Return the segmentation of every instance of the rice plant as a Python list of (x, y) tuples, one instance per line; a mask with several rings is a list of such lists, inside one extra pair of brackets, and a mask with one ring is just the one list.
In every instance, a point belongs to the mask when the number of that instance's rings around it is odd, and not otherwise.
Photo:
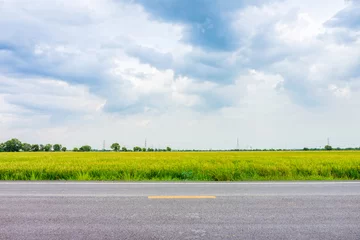
[(266, 180), (360, 180), (360, 152), (343, 151), (339, 152), (332, 152), (135, 152), (119, 152), (59, 153), (54, 152), (48, 153), (0, 153), (0, 180), (67, 180), (134, 181), (243, 181)]

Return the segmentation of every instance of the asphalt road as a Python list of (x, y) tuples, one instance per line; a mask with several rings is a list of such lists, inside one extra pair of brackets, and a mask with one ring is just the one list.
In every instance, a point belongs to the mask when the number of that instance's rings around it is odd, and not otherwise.
[(0, 182), (0, 239), (223, 239), (355, 239), (360, 240), (360, 182), (315, 182), (213, 183), (129, 183), (59, 182)]

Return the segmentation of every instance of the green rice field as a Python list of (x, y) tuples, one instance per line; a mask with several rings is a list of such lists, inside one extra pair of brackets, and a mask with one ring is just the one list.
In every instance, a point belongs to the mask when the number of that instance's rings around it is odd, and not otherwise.
[(120, 181), (243, 181), (270, 180), (360, 180), (360, 152), (342, 151), (324, 152), (302, 152), (297, 152), (117, 152), (99, 152), (79, 153), (73, 152), (59, 153), (55, 152), (47, 153), (30, 153), (0, 153), (0, 180), (85, 180)]

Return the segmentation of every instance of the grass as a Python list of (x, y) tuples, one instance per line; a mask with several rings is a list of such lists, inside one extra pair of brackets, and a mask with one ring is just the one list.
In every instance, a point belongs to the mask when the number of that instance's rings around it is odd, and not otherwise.
[(238, 181), (269, 180), (360, 180), (360, 152), (335, 152), (188, 152), (110, 153), (0, 153), (0, 180), (106, 180), (137, 181), (147, 180), (156, 181)]

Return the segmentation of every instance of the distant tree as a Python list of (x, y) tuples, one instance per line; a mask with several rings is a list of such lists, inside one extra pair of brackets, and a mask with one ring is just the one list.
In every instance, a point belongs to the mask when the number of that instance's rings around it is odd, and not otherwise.
[(42, 144), (40, 144), (39, 147), (39, 151), (45, 151), (45, 146)]
[(62, 145), (60, 144), (54, 144), (53, 146), (53, 150), (57, 152), (61, 151)]
[(91, 150), (91, 146), (87, 145), (83, 145), (85, 146), (80, 147), (79, 151), (86, 152), (92, 151)]
[(155, 150), (152, 148), (148, 148), (147, 151), (149, 152), (153, 152)]
[(330, 151), (334, 148), (331, 147), (333, 146), (327, 145), (325, 146), (325, 150)]
[(18, 152), (20, 151), (22, 147), (22, 142), (15, 138), (10, 140), (9, 140), (4, 143), (5, 144), (4, 151), (7, 152)]
[(146, 148), (142, 148), (141, 151), (146, 152)]
[(167, 148), (166, 146), (166, 151), (172, 151), (172, 149), (168, 146)]
[(5, 143), (0, 143), (0, 152), (4, 152), (5, 150)]
[(114, 143), (111, 145), (111, 149), (116, 152), (120, 151), (120, 144), (118, 143)]
[(26, 143), (22, 143), (22, 150), (25, 152), (27, 152), (31, 151), (31, 146), (32, 148), (31, 144)]
[(78, 152), (79, 150), (79, 149), (75, 147), (73, 150), (73, 152)]
[(304, 146), (303, 151), (309, 151), (309, 148), (305, 147)]
[(61, 151), (66, 152), (67, 150), (67, 148), (66, 147), (62, 147)]
[(47, 144), (44, 146), (44, 150), (47, 152), (51, 151), (52, 149), (52, 145), (51, 144)]
[(142, 148), (137, 146), (136, 145), (133, 149), (134, 152), (142, 151)]
[(127, 152), (128, 151), (126, 147), (122, 147), (122, 151)]
[(33, 144), (31, 147), (31, 151), (36, 152), (37, 152), (41, 149), (40, 148), (38, 144)]

